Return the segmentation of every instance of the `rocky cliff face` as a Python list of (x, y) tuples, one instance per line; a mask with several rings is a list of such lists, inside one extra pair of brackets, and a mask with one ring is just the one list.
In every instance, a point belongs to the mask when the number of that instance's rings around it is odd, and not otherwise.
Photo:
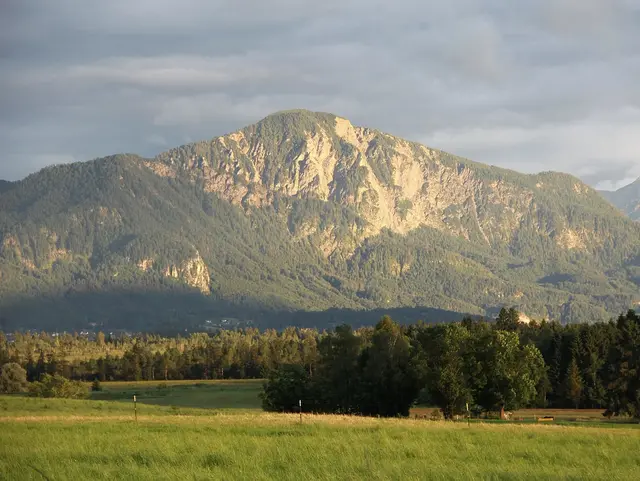
[[(578, 204), (597, 196), (594, 190), (569, 176), (555, 177), (551, 175), (526, 176), (502, 169), (487, 167), (371, 129), (353, 126), (348, 120), (333, 115), (296, 111), (275, 114), (255, 125), (225, 136), (168, 151), (146, 165), (162, 176), (185, 176), (202, 183), (207, 191), (214, 192), (234, 204), (260, 206), (272, 203), (278, 195), (293, 198), (312, 198), (352, 207), (366, 223), (361, 229), (353, 228), (358, 242), (385, 229), (402, 234), (422, 226), (432, 227), (470, 241), (481, 242), (489, 246), (508, 245), (526, 222), (537, 233), (552, 236), (559, 247), (571, 250), (589, 249), (600, 235), (592, 227), (574, 227), (565, 219), (556, 219), (562, 225), (550, 227), (541, 219), (546, 211), (554, 210), (549, 199), (559, 187), (570, 200)], [(327, 255), (333, 253), (336, 240), (328, 231), (321, 250)], [(307, 225), (298, 231), (316, 232), (316, 226)]]
[(204, 262), (199, 253), (197, 253), (195, 257), (187, 259), (180, 264), (167, 266), (163, 271), (165, 276), (183, 280), (187, 284), (198, 289), (204, 294), (210, 294), (210, 279), (208, 267)]
[(0, 247), (0, 255), (6, 258), (10, 258), (27, 270), (34, 273), (45, 272), (50, 269), (55, 262), (70, 259), (72, 255), (68, 250), (59, 246), (57, 242), (58, 238), (57, 234), (46, 229), (42, 229), (40, 233), (41, 237), (44, 241), (41, 248), (43, 255), (39, 256), (34, 255), (32, 247), (27, 244), (23, 244), (16, 236), (9, 235), (4, 238)]
[(209, 269), (200, 255), (196, 250), (196, 255), (178, 263), (172, 263), (163, 267), (157, 266), (158, 262), (151, 258), (146, 258), (139, 260), (136, 264), (141, 271), (148, 272), (158, 269), (164, 276), (179, 280), (192, 287), (197, 288), (202, 294), (210, 294), (211, 290)]

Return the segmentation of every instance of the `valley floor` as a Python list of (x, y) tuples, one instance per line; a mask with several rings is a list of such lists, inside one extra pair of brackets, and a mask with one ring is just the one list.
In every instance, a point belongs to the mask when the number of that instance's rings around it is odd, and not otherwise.
[(5, 396), (0, 398), (0, 478), (13, 480), (146, 479), (223, 479), (227, 480), (380, 479), (589, 479), (628, 480), (637, 479), (640, 468), (640, 429), (632, 425), (552, 425), (481, 423), (449, 423), (410, 419), (378, 419), (357, 417), (304, 415), (302, 425), (297, 415), (264, 413), (258, 410), (225, 410), (139, 404), (136, 423), (131, 402), (113, 401), (41, 399)]

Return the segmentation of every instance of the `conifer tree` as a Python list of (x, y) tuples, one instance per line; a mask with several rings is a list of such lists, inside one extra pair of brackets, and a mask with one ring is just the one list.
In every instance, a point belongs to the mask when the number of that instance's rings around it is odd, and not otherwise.
[(583, 383), (578, 364), (574, 356), (569, 365), (565, 381), (565, 385), (566, 395), (568, 399), (577, 410), (579, 408), (581, 400), (583, 388)]

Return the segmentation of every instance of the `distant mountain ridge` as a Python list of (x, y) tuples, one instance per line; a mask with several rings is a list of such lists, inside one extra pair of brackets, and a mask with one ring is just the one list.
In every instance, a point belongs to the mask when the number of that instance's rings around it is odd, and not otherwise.
[(640, 221), (640, 177), (636, 181), (615, 191), (599, 191), (602, 195), (632, 219)]
[[(516, 306), (530, 317), (589, 322), (613, 316), (640, 302), (640, 226), (626, 218), (594, 190), (570, 175), (555, 173), (528, 175), (477, 163), (351, 123), (335, 115), (298, 110), (277, 113), (237, 132), (170, 150), (151, 159), (126, 154), (43, 169), (0, 194), (0, 302), (6, 325), (44, 325), (63, 322), (150, 326), (162, 323), (197, 323), (222, 313), (247, 312), (258, 322), (276, 311), (317, 311), (332, 309), (430, 308), (462, 313), (487, 314), (504, 305)], [(47, 315), (34, 310), (31, 298), (47, 305)], [(158, 293), (151, 302), (148, 293)]]
[(0, 179), (0, 194), (10, 189), (14, 184), (11, 182)]

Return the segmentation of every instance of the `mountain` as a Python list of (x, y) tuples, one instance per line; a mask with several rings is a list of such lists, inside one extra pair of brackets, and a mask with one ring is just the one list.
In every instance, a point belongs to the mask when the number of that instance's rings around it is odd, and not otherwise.
[(10, 189), (13, 185), (13, 183), (11, 182), (0, 179), (0, 194)]
[(516, 306), (531, 317), (556, 319), (565, 322), (589, 322), (614, 316), (640, 302), (640, 225), (629, 220), (589, 187), (570, 175), (554, 173), (527, 175), (480, 164), (370, 129), (354, 126), (346, 119), (323, 113), (292, 111), (277, 113), (232, 134), (180, 147), (148, 159), (129, 154), (46, 168), (0, 193), (0, 321), (5, 328), (98, 325), (139, 329), (199, 325), (207, 319), (247, 318), (262, 326), (320, 323), (318, 312), (332, 308), (331, 321), (355, 319), (361, 309), (413, 310), (434, 320), (457, 313), (488, 315), (503, 305)]
[(599, 191), (602, 195), (631, 218), (635, 220), (640, 220), (640, 178), (634, 182), (616, 191)]

